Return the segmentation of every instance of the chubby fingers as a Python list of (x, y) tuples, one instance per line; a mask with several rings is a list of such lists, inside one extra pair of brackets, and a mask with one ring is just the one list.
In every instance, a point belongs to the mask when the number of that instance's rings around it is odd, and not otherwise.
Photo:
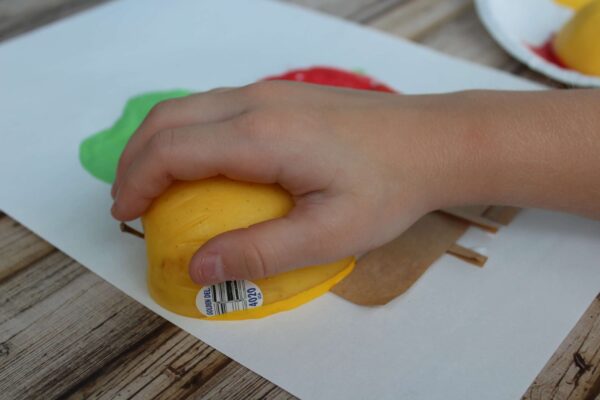
[(121, 221), (131, 220), (141, 216), (155, 198), (159, 196), (175, 180), (197, 180), (222, 174), (233, 179), (244, 180), (262, 183), (276, 183), (280, 169), (281, 152), (274, 152), (253, 134), (244, 130), (246, 118), (241, 117), (221, 122), (164, 130), (152, 136), (134, 156), (127, 170), (123, 174), (115, 198), (112, 210), (113, 217)]
[(218, 88), (207, 92), (164, 101), (154, 106), (140, 126), (130, 139), (121, 156), (117, 169), (116, 178), (111, 193), (114, 198), (123, 176), (131, 164), (137, 154), (154, 135), (164, 130), (205, 123), (221, 121), (243, 113), (248, 107), (247, 101), (232, 88)]

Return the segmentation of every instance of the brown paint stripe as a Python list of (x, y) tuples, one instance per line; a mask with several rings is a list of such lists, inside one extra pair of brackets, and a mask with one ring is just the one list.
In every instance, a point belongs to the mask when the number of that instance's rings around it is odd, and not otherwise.
[(465, 212), (463, 210), (450, 208), (452, 209), (443, 209), (438, 211), (442, 213), (449, 216), (463, 220), (469, 223), (487, 231), (493, 233), (497, 232), (501, 226), (500, 224), (485, 217)]
[(487, 257), (470, 249), (464, 247), (455, 243), (447, 251), (448, 253), (461, 259), (469, 263), (479, 267), (483, 267), (487, 261)]

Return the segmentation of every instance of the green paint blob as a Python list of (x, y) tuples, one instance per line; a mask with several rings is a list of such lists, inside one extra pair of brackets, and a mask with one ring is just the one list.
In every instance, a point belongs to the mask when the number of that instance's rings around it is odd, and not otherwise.
[(151, 109), (158, 103), (165, 100), (189, 95), (192, 92), (185, 90), (172, 90), (170, 91), (146, 93), (132, 98), (127, 102), (120, 118), (109, 128), (99, 132), (85, 139), (80, 146), (79, 156), (82, 166), (95, 177), (110, 184), (114, 181), (117, 167), (120, 156), (131, 135), (135, 132)]

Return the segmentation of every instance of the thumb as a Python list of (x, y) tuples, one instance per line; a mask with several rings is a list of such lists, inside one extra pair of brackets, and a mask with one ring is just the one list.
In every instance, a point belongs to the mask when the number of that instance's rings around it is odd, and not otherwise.
[(254, 225), (248, 228), (235, 230), (222, 234), (210, 240), (192, 257), (189, 268), (190, 276), (194, 282), (205, 285), (230, 280), (244, 279), (255, 280), (287, 271), (295, 268), (332, 261), (348, 255), (343, 253), (343, 249), (352, 248), (342, 241), (338, 233), (352, 231), (346, 226), (349, 219), (343, 218), (342, 211), (331, 212), (336, 208), (322, 203), (308, 207), (297, 206), (287, 216)]

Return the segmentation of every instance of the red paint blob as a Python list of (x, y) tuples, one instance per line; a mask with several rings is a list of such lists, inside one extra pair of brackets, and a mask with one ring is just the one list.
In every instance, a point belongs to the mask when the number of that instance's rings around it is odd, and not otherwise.
[(561, 68), (565, 69), (569, 69), (564, 62), (560, 59), (556, 53), (552, 43), (553, 41), (553, 35), (545, 42), (541, 46), (536, 46), (528, 45), (529, 48), (536, 54), (547, 61)]
[(289, 71), (281, 75), (267, 77), (263, 80), (283, 80), (303, 82), (317, 84), (363, 90), (370, 90), (391, 93), (397, 92), (385, 84), (379, 82), (372, 78), (365, 75), (330, 67), (313, 67), (306, 69), (297, 69)]

